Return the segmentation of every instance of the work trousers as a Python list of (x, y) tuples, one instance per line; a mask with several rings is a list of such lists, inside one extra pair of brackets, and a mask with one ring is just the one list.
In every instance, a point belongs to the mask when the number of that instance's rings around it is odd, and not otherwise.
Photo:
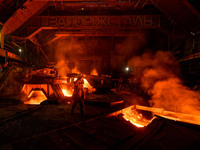
[(73, 102), (71, 112), (73, 115), (74, 110), (77, 105), (78, 103), (80, 107), (80, 112), (83, 117), (84, 115), (84, 100), (83, 99), (78, 97), (74, 97), (73, 100)]

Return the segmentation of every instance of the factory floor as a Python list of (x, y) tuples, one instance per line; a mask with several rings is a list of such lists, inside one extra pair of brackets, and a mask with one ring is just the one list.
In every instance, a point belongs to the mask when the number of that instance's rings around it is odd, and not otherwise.
[[(46, 149), (48, 150), (85, 149), (89, 150), (120, 149), (178, 149), (186, 149), (191, 146), (194, 150), (200, 139), (200, 130), (198, 126), (179, 123), (161, 118), (157, 118), (148, 126), (143, 128), (139, 128), (126, 121), (122, 117), (110, 115), (114, 112), (120, 110), (129, 104), (133, 104), (146, 103), (141, 101), (137, 97), (128, 93), (122, 93), (118, 94), (100, 94), (96, 95), (94, 94), (87, 97), (85, 108), (85, 117), (81, 117), (78, 106), (75, 110), (74, 116), (70, 114), (71, 105), (63, 104), (55, 105), (25, 105), (16, 101), (11, 99), (7, 100), (3, 99), (0, 102), (0, 150), (42, 150)], [(112, 105), (105, 104), (125, 100), (126, 105), (121, 103), (115, 103)], [(181, 144), (176, 144), (178, 139)]]
[[(63, 104), (29, 105), (24, 104), (18, 101), (13, 98), (1, 99), (0, 102), (0, 150), (7, 149), (27, 149), (28, 145), (28, 149), (32, 149), (29, 143), (24, 147), (20, 147), (17, 145), (23, 141), (27, 141), (25, 143), (31, 139), (35, 137), (41, 137), (44, 135), (54, 132), (56, 132), (63, 128), (71, 128), (89, 121), (95, 120), (99, 118), (105, 117), (109, 114), (118, 110), (124, 108), (124, 101), (122, 95), (115, 94), (111, 92), (112, 93), (106, 94), (94, 94), (88, 95), (85, 104), (85, 117), (81, 117), (79, 108), (78, 104), (73, 115), (70, 114), (71, 108), (71, 104)], [(122, 94), (127, 97), (130, 97), (130, 94)], [(71, 143), (68, 143), (68, 146), (71, 147)], [(35, 149), (42, 149), (36, 146)], [(74, 149), (74, 147), (71, 148)]]

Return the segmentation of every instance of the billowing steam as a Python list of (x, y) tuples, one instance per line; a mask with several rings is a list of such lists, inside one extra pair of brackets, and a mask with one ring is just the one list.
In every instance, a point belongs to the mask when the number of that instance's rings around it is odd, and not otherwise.
[(115, 45), (115, 50), (114, 55), (115, 55), (113, 60), (112, 63), (112, 67), (115, 68), (119, 68), (119, 64), (122, 64), (120, 63), (127, 61), (125, 60), (129, 60), (131, 56), (135, 56), (142, 52), (143, 46), (144, 46), (146, 42), (146, 38), (142, 35), (141, 36), (137, 36), (126, 38), (123, 40), (120, 38), (119, 43), (117, 39), (114, 41), (118, 44)]
[(70, 72), (70, 70), (67, 65), (66, 60), (63, 58), (61, 58), (61, 59), (57, 61), (56, 67), (58, 71), (58, 73), (59, 75), (65, 77), (63, 76), (67, 76), (65, 75)]
[(141, 82), (142, 86), (146, 88), (149, 95), (151, 95), (150, 106), (155, 107), (163, 108), (166, 110), (183, 113), (194, 114), (198, 115), (199, 113), (200, 115), (200, 98), (199, 93), (196, 92), (189, 89), (188, 87), (184, 86), (181, 80), (178, 76), (179, 71), (178, 67), (179, 68), (177, 63), (173, 57), (169, 52), (159, 51), (157, 53), (153, 54), (144, 54), (140, 57), (137, 57), (133, 58), (129, 61), (129, 65), (134, 67), (133, 68), (133, 73), (135, 76), (137, 80)]
[(79, 69), (79, 64), (77, 60), (74, 60), (72, 59), (83, 54), (84, 51), (81, 46), (80, 42), (79, 42), (73, 38), (62, 38), (58, 41), (57, 41), (50, 46), (53, 46), (55, 50), (55, 58), (57, 62), (56, 67), (58, 70), (58, 74), (61, 76), (66, 76), (67, 73), (76, 73), (80, 72)]

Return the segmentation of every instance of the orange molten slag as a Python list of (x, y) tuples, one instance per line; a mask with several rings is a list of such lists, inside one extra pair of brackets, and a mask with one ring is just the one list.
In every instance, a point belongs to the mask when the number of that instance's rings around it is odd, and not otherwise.
[(66, 89), (62, 89), (62, 91), (65, 97), (66, 96), (67, 97), (71, 97), (73, 93), (72, 91)]
[(128, 121), (129, 121), (134, 125), (138, 127), (142, 127), (146, 126), (151, 123), (151, 120), (148, 120), (144, 118), (142, 114), (137, 112), (137, 110), (132, 107), (128, 107), (128, 108), (123, 109), (123, 118)]
[(39, 104), (43, 101), (48, 99), (47, 98), (43, 92), (41, 91), (31, 91), (31, 92), (28, 97), (29, 100), (23, 103), (26, 104)]
[(175, 112), (164, 110), (163, 108), (159, 108), (147, 107), (138, 105), (135, 105), (128, 107), (122, 110), (122, 113), (125, 120), (129, 121), (133, 124), (138, 127), (142, 127), (146, 126), (151, 123), (154, 118), (156, 118), (155, 116), (150, 120), (146, 120), (141, 113), (140, 115), (137, 110), (141, 110), (151, 112), (155, 115), (163, 117), (171, 120), (185, 122), (185, 123), (189, 123), (193, 124), (200, 125), (200, 116), (198, 115), (187, 114)]

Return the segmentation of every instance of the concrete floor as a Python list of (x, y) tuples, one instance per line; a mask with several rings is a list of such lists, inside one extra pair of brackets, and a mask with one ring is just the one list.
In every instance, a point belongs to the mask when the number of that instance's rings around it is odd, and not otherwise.
[(85, 105), (85, 117), (81, 117), (79, 110), (79, 106), (77, 106), (74, 112), (74, 116), (70, 114), (71, 106), (70, 104), (66, 104), (50, 105), (51, 104), (45, 105), (38, 105), (40, 106), (32, 105), (26, 105), (22, 103), (16, 102), (18, 101), (12, 99), (6, 100), (5, 99), (0, 101), (1, 104), (0, 109), (0, 149), (11, 149), (4, 145), (10, 145), (13, 150), (13, 144), (24, 139), (30, 138), (34, 136), (40, 136), (41, 134), (45, 134), (52, 131), (60, 129), (64, 127), (73, 126), (74, 124), (78, 124), (83, 122), (87, 122), (89, 120), (94, 120), (100, 117), (104, 117), (111, 113), (121, 109), (126, 106), (123, 104), (118, 104), (112, 107), (106, 104), (118, 101), (124, 100), (123, 94), (127, 98), (128, 96), (131, 100), (132, 95), (129, 93), (117, 94), (113, 93), (109, 93), (105, 95), (97, 95), (93, 94), (88, 96)]
[[(29, 105), (25, 105), (21, 103), (17, 103), (16, 100), (0, 100), (0, 150), (42, 150), (46, 149), (51, 150), (81, 149), (92, 150), (106, 150), (104, 149), (113, 150), (121, 150), (136, 149), (147, 150), (145, 149), (153, 150), (157, 149), (160, 150), (195, 149), (199, 149), (198, 147), (200, 139), (200, 127), (198, 126), (157, 117), (147, 127), (141, 128), (136, 127), (129, 122), (125, 121), (121, 116), (108, 115), (123, 108), (127, 105), (136, 104), (146, 104), (145, 102), (135, 95), (125, 92), (116, 94), (110, 93), (99, 95), (90, 95), (87, 100), (91, 101), (85, 104), (86, 112), (86, 117), (81, 117), (78, 106), (75, 110), (75, 114), (71, 116), (70, 111), (71, 105), (64, 104), (56, 105), (41, 105), (37, 106)], [(122, 99), (125, 100), (125, 105), (116, 105), (112, 107), (104, 104), (107, 103)], [(102, 101), (103, 105), (99, 105)]]

